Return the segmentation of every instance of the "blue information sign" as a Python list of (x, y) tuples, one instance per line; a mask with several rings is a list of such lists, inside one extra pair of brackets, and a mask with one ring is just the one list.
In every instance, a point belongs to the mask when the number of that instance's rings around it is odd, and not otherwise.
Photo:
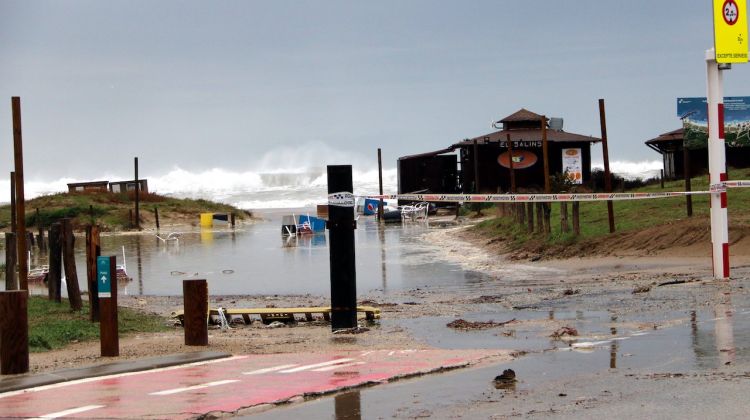
[(97, 256), (97, 271), (98, 293), (98, 297), (111, 297), (111, 293), (110, 256)]

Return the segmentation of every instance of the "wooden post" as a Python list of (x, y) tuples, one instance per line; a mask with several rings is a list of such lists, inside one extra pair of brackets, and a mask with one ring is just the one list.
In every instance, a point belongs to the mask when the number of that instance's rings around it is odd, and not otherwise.
[[(609, 165), (606, 123), (605, 108), (604, 99), (599, 99), (598, 103), (599, 105), (600, 123), (602, 139), (603, 160), (605, 173), (604, 183), (605, 181), (605, 192), (612, 193), (611, 176)], [(613, 207), (613, 202), (609, 199), (607, 203), (609, 227), (610, 233), (615, 233), (615, 225)]]
[(47, 250), (47, 244), (45, 238), (44, 231), (42, 227), (39, 227), (38, 231), (37, 242), (40, 252), (46, 252)]
[(35, 246), (35, 239), (32, 231), (27, 231), (27, 242), (28, 248), (29, 250)]
[(581, 235), (580, 234), (580, 202), (576, 202), (578, 201), (572, 203), (572, 210), (573, 226), (574, 234), (577, 236)]
[[(474, 180), (475, 185), (474, 192), (478, 194), (480, 191), (479, 177), (478, 148), (478, 143), (476, 139), (474, 139), (473, 142)], [(481, 214), (481, 207), (480, 203), (476, 203), (476, 212), (477, 216)]]
[(527, 217), (528, 227), (527, 232), (531, 234), (532, 233), (534, 232), (534, 203), (530, 202), (526, 204), (527, 210)]
[(235, 213), (233, 212), (231, 212), (230, 215), (230, 224), (232, 229), (235, 229), (236, 217)]
[(663, 190), (664, 187), (664, 171), (662, 168), (660, 171), (660, 185)]
[(10, 192), (11, 217), (11, 232), (15, 233), (17, 228), (16, 223), (16, 181), (15, 172), (10, 172), (11, 187)]
[(561, 224), (561, 231), (566, 234), (569, 230), (568, 215), (568, 209), (567, 202), (562, 201), (564, 202), (560, 202)]
[[(689, 150), (685, 142), (683, 142), (683, 171), (685, 186), (685, 191), (690, 193), (691, 189), (691, 184), (690, 163)], [(692, 217), (693, 213), (692, 200), (692, 196), (688, 194), (686, 197), (686, 209), (688, 217)]]
[(12, 111), (14, 142), (14, 153), (16, 189), (16, 214), (17, 252), (20, 257), (18, 261), (19, 273), (19, 288), (22, 290), (28, 290), (27, 278), (28, 274), (28, 266), (26, 256), (27, 252), (25, 214), (24, 176), (23, 161), (21, 110), (20, 97), (12, 97)]
[(6, 276), (5, 283), (5, 290), (18, 290), (18, 283), (16, 273), (17, 260), (16, 247), (16, 242), (15, 233), (9, 232), (5, 234), (5, 276)]
[(98, 291), (97, 266), (97, 257), (101, 255), (100, 240), (100, 228), (96, 225), (90, 225), (86, 227), (86, 253), (87, 275), (87, 282), (89, 294), (90, 318), (91, 322), (98, 322), (100, 318)]
[(134, 224), (133, 215), (133, 209), (129, 209), (129, 224), (131, 228), (135, 226)]
[(4, 375), (25, 373), (29, 371), (28, 321), (28, 290), (13, 290), (0, 292), (0, 374)]
[(62, 236), (61, 234), (62, 228), (60, 223), (54, 223), (50, 226), (49, 235), (49, 253), (48, 292), (49, 299), (57, 302), (61, 302), (61, 286), (62, 264)]
[[(154, 206), (154, 211), (155, 221), (157, 232), (160, 228), (159, 215), (157, 206)], [(234, 228), (234, 213), (232, 213), (232, 228)]]
[(71, 309), (79, 312), (82, 308), (82, 302), (78, 280), (74, 252), (74, 243), (75, 239), (73, 234), (71, 220), (67, 218), (61, 219), (63, 264), (65, 272), (68, 296)]
[(378, 220), (382, 223), (384, 222), (383, 218), (384, 208), (383, 192), (382, 169), (382, 161), (381, 148), (378, 148), (378, 171), (379, 189), (379, 193), (381, 197), (379, 200), (378, 211)]
[[(513, 144), (509, 133), (506, 133), (506, 147), (509, 160), (510, 186), (510, 190), (512, 194), (517, 193), (517, 188), (516, 184), (513, 157)], [(516, 223), (523, 224), (523, 211), (517, 203), (513, 203), (512, 206), (513, 212), (516, 222)]]
[[(543, 158), (544, 182), (544, 190), (545, 194), (550, 194), (551, 192), (549, 164), (549, 157), (547, 133), (547, 121), (546, 116), (541, 116), (541, 128), (542, 138)], [(551, 203), (543, 203), (544, 219), (544, 232), (549, 235), (551, 232)]]
[(39, 208), (35, 208), (35, 223), (38, 229), (37, 244), (39, 251), (41, 252), (45, 250), (44, 240), (43, 229)]
[[(119, 334), (118, 323), (117, 300), (116, 256), (110, 256), (108, 257), (99, 257), (97, 260), (97, 279), (109, 271), (108, 281), (103, 281), (99, 292), (100, 318), (100, 348), (102, 357), (115, 357), (119, 356)], [(109, 287), (109, 292), (106, 291), (108, 285)]]
[(139, 198), (140, 192), (140, 184), (138, 174), (138, 157), (134, 157), (135, 181), (135, 225), (136, 229), (140, 230), (139, 204), (140, 196)]
[(536, 209), (537, 227), (536, 232), (540, 234), (544, 231), (544, 203), (539, 202), (541, 203), (536, 203)]
[(183, 280), (184, 315), (183, 319), (185, 339), (185, 345), (194, 346), (208, 346), (208, 331), (207, 327), (208, 307), (208, 294), (207, 281), (203, 279), (195, 280)]
[(329, 252), (331, 296), (331, 327), (333, 331), (357, 327), (355, 243), (355, 234), (356, 224), (353, 211), (354, 202), (352, 196), (350, 201), (347, 195), (352, 194), (353, 186), (351, 165), (327, 165), (327, 172), (328, 194), (342, 193), (343, 197), (334, 203), (329, 198), (329, 219), (326, 225), (329, 231)]

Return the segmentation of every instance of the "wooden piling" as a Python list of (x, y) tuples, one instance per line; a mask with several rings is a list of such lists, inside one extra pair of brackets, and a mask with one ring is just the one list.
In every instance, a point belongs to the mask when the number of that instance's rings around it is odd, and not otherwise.
[(23, 290), (0, 291), (0, 374), (5, 375), (27, 373), (29, 369), (28, 322), (28, 290)]
[[(607, 137), (606, 120), (604, 99), (599, 99), (598, 103), (599, 105), (600, 122), (602, 141), (603, 160), (605, 173), (604, 184), (605, 182), (605, 192), (610, 193), (612, 192), (611, 177), (609, 162)], [(615, 233), (615, 225), (613, 207), (613, 202), (610, 200), (607, 201), (609, 228), (610, 233)]]
[[(683, 141), (683, 171), (685, 186), (685, 191), (689, 193), (692, 189), (691, 185), (690, 166), (690, 161), (689, 150)], [(688, 218), (693, 216), (692, 196), (686, 193), (686, 210)]]
[(664, 171), (662, 168), (660, 171), (660, 186), (663, 190), (664, 188)]
[[(549, 158), (547, 132), (547, 120), (546, 116), (542, 116), (541, 121), (543, 160), (544, 182), (544, 191), (546, 195), (551, 193), (550, 175), (549, 172)], [(551, 203), (543, 203), (543, 219), (544, 231), (547, 235), (551, 234)]]
[(529, 233), (533, 233), (534, 231), (534, 203), (528, 203), (526, 204), (527, 210), (527, 227), (528, 225), (527, 232)]
[(236, 221), (236, 216), (234, 212), (231, 212), (230, 215), (230, 225), (232, 229), (235, 229)]
[(100, 348), (102, 357), (115, 357), (119, 356), (119, 332), (118, 323), (117, 300), (116, 256), (109, 256), (109, 279), (110, 291), (108, 295), (102, 293), (99, 297), (100, 315)]
[(9, 232), (5, 234), (5, 290), (18, 290), (18, 283), (16, 274), (17, 260), (16, 238), (14, 232)]
[(47, 250), (47, 244), (46, 242), (43, 228), (40, 226), (38, 229), (37, 243), (39, 251), (42, 252), (46, 252)]
[(140, 202), (140, 186), (138, 170), (139, 170), (138, 163), (138, 157), (135, 157), (134, 160), (135, 184), (135, 225), (136, 229), (140, 230), (139, 204)]
[(87, 275), (87, 282), (89, 294), (90, 320), (97, 323), (100, 319), (98, 291), (97, 266), (97, 257), (101, 255), (100, 240), (100, 228), (96, 225), (90, 225), (86, 227), (86, 253)]
[(183, 280), (184, 317), (183, 317), (185, 340), (185, 345), (194, 346), (208, 346), (208, 340), (207, 318), (208, 314), (208, 294), (207, 281), (203, 279), (195, 280)]
[(541, 234), (544, 230), (544, 203), (539, 202), (541, 203), (535, 203), (536, 207), (536, 216), (537, 222), (536, 233)]
[(10, 191), (10, 195), (11, 217), (11, 232), (15, 233), (17, 228), (16, 225), (16, 183), (15, 172), (10, 172), (10, 184), (11, 182)]
[(48, 257), (49, 261), (48, 284), (48, 293), (49, 299), (57, 302), (61, 302), (61, 287), (62, 265), (62, 245), (61, 224), (56, 222), (50, 226), (49, 235), (49, 253)]
[(68, 296), (71, 309), (79, 312), (82, 308), (82, 302), (78, 280), (74, 252), (74, 243), (75, 239), (73, 233), (71, 220), (65, 217), (61, 222), (63, 264), (65, 272)]
[(379, 193), (381, 197), (379, 200), (378, 211), (378, 220), (382, 223), (384, 223), (383, 217), (384, 209), (383, 191), (382, 170), (382, 157), (381, 148), (378, 148), (378, 169), (379, 189)]
[(18, 261), (19, 273), (19, 288), (22, 290), (28, 290), (27, 275), (28, 277), (28, 265), (26, 257), (27, 251), (26, 234), (25, 211), (24, 178), (23, 159), (21, 111), (20, 97), (12, 97), (12, 117), (13, 123), (14, 145), (15, 182), (17, 250), (19, 257)]
[[(159, 215), (157, 206), (154, 206), (154, 212), (156, 229), (159, 230), (160, 228)], [(234, 228), (234, 213), (232, 213), (232, 228)]]

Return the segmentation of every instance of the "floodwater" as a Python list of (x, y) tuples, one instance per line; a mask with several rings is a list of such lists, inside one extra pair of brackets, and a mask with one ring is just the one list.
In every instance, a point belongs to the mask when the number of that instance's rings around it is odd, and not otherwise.
[[(328, 233), (293, 237), (281, 237), (281, 215), (290, 213), (276, 211), (262, 214), (264, 221), (235, 230), (228, 228), (174, 232), (179, 234), (179, 241), (162, 241), (153, 233), (114, 235), (103, 235), (101, 239), (102, 255), (116, 255), (118, 265), (122, 263), (124, 250), (127, 273), (133, 280), (127, 284), (119, 283), (119, 293), (133, 295), (181, 295), (183, 279), (206, 278), (209, 284), (209, 291), (212, 295), (231, 294), (310, 294), (327, 295), (330, 291)], [(373, 217), (360, 217), (355, 233), (357, 289), (360, 294), (376, 290), (384, 292), (430, 286), (457, 286), (480, 283), (486, 276), (464, 270), (454, 264), (438, 261), (435, 257), (437, 246), (421, 241), (420, 237), (435, 228), (422, 223), (387, 225), (382, 229)], [(85, 239), (78, 237), (76, 241), (76, 259), (80, 290), (86, 290), (85, 256)], [(32, 255), (32, 266), (46, 263), (46, 255), (37, 252)], [(32, 293), (47, 293), (40, 285), (32, 286)], [(165, 238), (172, 232), (163, 229), (159, 234)]]
[[(690, 310), (665, 314), (665, 319), (676, 320), (671, 326), (650, 331), (631, 331), (633, 322), (643, 321), (643, 315), (614, 317), (606, 311), (583, 311), (572, 308), (552, 311), (503, 311), (466, 314), (466, 318), (477, 321), (491, 319), (551, 319), (562, 320), (578, 329), (582, 337), (569, 344), (536, 334), (532, 331), (517, 331), (513, 337), (505, 337), (495, 329), (476, 331), (454, 331), (445, 327), (446, 322), (454, 318), (436, 317), (394, 321), (431, 345), (440, 348), (497, 348), (524, 350), (530, 354), (505, 364), (456, 370), (342, 393), (247, 416), (256, 419), (291, 419), (299, 417), (342, 420), (378, 418), (486, 418), (494, 416), (520, 416), (559, 403), (566, 404), (566, 398), (604, 389), (620, 393), (634, 393), (640, 382), (629, 377), (656, 375), (690, 375), (695, 372), (718, 372), (736, 365), (741, 373), (750, 361), (750, 309), (735, 309), (728, 300), (709, 309)], [(515, 370), (518, 383), (496, 387), (492, 379), (508, 368)], [(680, 412), (679, 402), (671, 402), (676, 413)], [(632, 405), (637, 415), (640, 404), (634, 401)]]

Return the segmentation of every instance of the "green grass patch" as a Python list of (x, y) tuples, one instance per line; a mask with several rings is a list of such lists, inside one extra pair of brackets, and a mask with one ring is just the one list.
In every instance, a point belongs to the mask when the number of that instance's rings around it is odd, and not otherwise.
[[(61, 304), (39, 296), (30, 296), (28, 304), (29, 334), (29, 347), (31, 352), (41, 352), (61, 348), (71, 343), (85, 341), (99, 340), (99, 323), (93, 323), (89, 321), (89, 311), (87, 306), (80, 312), (71, 311), (69, 304), (65, 299)], [(168, 329), (163, 318), (159, 316), (146, 314), (127, 308), (119, 307), (118, 312), (118, 326), (120, 334), (166, 331)]]
[[(522, 246), (531, 240), (544, 242), (550, 245), (574, 243), (585, 239), (605, 236), (609, 234), (607, 202), (580, 202), (580, 221), (581, 235), (577, 238), (572, 232), (572, 203), (568, 203), (568, 220), (571, 232), (562, 233), (560, 203), (551, 203), (551, 235), (547, 238), (541, 238), (537, 235), (529, 235), (525, 228), (515, 223), (511, 216), (484, 221), (474, 228), (490, 237), (502, 236), (508, 240), (511, 248)], [(685, 197), (613, 201), (615, 224), (617, 232), (624, 232), (673, 223), (687, 218), (687, 206)], [(750, 188), (729, 188), (728, 193), (728, 207), (730, 226), (750, 226)], [(692, 195), (693, 218), (708, 220), (710, 212), (709, 195)], [(666, 181), (663, 190), (658, 183), (627, 191), (639, 192), (685, 191), (684, 180)], [(709, 188), (708, 175), (691, 178), (692, 191), (707, 191)], [(729, 178), (737, 180), (750, 180), (750, 168), (747, 169), (729, 169)]]

